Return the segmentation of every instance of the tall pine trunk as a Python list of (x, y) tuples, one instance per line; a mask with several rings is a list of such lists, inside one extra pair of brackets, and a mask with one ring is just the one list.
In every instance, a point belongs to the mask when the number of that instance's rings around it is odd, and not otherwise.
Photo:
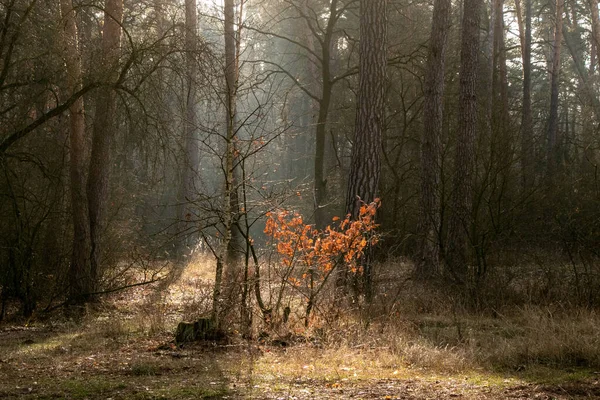
[[(87, 295), (93, 291), (94, 283), (90, 274), (89, 251), (89, 230), (85, 190), (85, 126), (84, 103), (83, 97), (79, 97), (69, 108), (69, 140), (70, 150), (69, 157), (70, 161), (69, 168), (71, 204), (71, 210), (73, 225), (73, 240), (69, 276), (70, 300), (76, 302), (83, 301)], [(62, 20), (64, 47), (63, 51), (67, 73), (67, 98), (82, 88), (81, 60), (78, 42), (78, 33), (76, 23), (76, 13), (71, 0), (60, 0)]]
[(524, 0), (525, 8), (525, 22), (523, 19), (520, 0), (515, 0), (519, 30), (523, 68), (523, 82), (522, 89), (523, 93), (521, 123), (520, 131), (521, 141), (521, 179), (523, 192), (530, 189), (535, 177), (533, 167), (534, 163), (533, 132), (532, 106), (531, 93), (531, 66), (532, 24), (532, 0)]
[(547, 176), (550, 181), (554, 176), (558, 162), (558, 140), (559, 114), (558, 110), (559, 106), (559, 86), (561, 57), (562, 37), (564, 4), (564, 0), (556, 0), (556, 11), (555, 20), (552, 58), (552, 62), (550, 74), (551, 82), (551, 94), (549, 116), (547, 128), (547, 146), (546, 150)]
[[(99, 277), (101, 233), (104, 227), (106, 206), (108, 195), (110, 176), (110, 151), (117, 127), (116, 120), (116, 96), (114, 90), (109, 87), (103, 87), (98, 90), (96, 101), (96, 112), (94, 117), (92, 147), (87, 188), (91, 251), (90, 260), (91, 264), (90, 275), (94, 289)], [(115, 82), (118, 77), (120, 49), (121, 26), (123, 15), (123, 0), (106, 0), (104, 14), (104, 21), (102, 37), (102, 57), (104, 70), (103, 77), (108, 85)]]
[[(377, 196), (381, 167), (382, 132), (384, 127), (385, 113), (385, 89), (387, 58), (387, 0), (360, 0), (360, 42), (359, 65), (359, 81), (354, 141), (352, 149), (351, 163), (346, 202), (346, 211), (354, 221), (359, 218), (359, 212), (362, 202), (369, 203), (373, 202)], [(366, 259), (363, 261), (364, 275), (364, 291), (368, 301), (372, 294), (371, 279), (372, 273), (370, 260)]]
[(197, 64), (198, 39), (197, 32), (197, 15), (196, 0), (185, 0), (185, 38), (186, 84), (184, 96), (185, 102), (185, 115), (183, 123), (183, 131), (184, 151), (182, 177), (178, 204), (179, 240), (179, 247), (178, 251), (180, 259), (190, 252), (190, 235), (195, 229), (192, 222), (194, 213), (193, 204), (193, 199), (198, 192), (197, 190), (199, 159), (199, 152), (197, 132), (196, 101), (197, 86), (196, 82), (198, 69)]
[(416, 273), (419, 278), (427, 278), (439, 274), (440, 264), (441, 201), (440, 196), (441, 170), (441, 141), (443, 129), (443, 103), (446, 51), (450, 24), (451, 0), (435, 0), (434, 4), (431, 34), (424, 85), (424, 130), (421, 148), (421, 195), (419, 229), (421, 237), (420, 252)]
[(451, 205), (451, 213), (449, 222), (446, 255), (447, 269), (453, 279), (460, 283), (467, 283), (469, 267), (472, 258), (471, 253), (470, 236), (472, 225), (473, 185), (475, 169), (475, 147), (477, 112), (476, 85), (477, 79), (479, 44), (479, 29), (481, 0), (464, 0), (462, 27), (459, 103), (459, 123), (455, 155), (455, 167)]

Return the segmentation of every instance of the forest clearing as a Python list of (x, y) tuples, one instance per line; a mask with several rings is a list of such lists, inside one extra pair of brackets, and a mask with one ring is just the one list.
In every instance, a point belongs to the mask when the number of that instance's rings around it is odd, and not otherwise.
[[(28, 324), (4, 324), (0, 330), (0, 399), (197, 399), (201, 398), (232, 399), (584, 399), (600, 397), (600, 333), (598, 329), (600, 318), (597, 313), (584, 311), (574, 314), (566, 310), (534, 307), (512, 311), (511, 315), (491, 317), (460, 312), (453, 316), (444, 307), (443, 299), (432, 300), (430, 305), (440, 307), (426, 312), (413, 309), (417, 304), (404, 305), (385, 321), (372, 321), (370, 327), (346, 317), (330, 326), (324, 321), (321, 329), (301, 330), (291, 338), (287, 330), (282, 336), (249, 342), (234, 334), (228, 341), (186, 343), (180, 348), (174, 344), (174, 331), (178, 321), (199, 305), (195, 302), (206, 289), (210, 263), (205, 259), (191, 264), (182, 276), (160, 296), (155, 287), (145, 286), (110, 296), (77, 320), (56, 314), (44, 321), (34, 319)], [(413, 295), (410, 288), (403, 289)]]
[(598, 0), (0, 0), (0, 399), (565, 399), (600, 398), (600, 21)]

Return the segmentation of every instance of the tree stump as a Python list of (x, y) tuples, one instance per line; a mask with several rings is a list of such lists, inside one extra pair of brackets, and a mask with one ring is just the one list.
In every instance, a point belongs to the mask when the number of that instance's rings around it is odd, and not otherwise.
[(208, 318), (202, 318), (193, 322), (180, 322), (178, 325), (175, 336), (176, 343), (179, 344), (201, 340), (211, 340), (217, 338), (217, 333), (213, 326), (212, 321)]

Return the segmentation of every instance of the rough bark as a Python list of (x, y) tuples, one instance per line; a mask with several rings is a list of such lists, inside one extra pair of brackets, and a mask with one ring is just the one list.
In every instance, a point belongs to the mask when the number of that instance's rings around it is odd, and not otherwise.
[(424, 85), (424, 131), (421, 149), (421, 195), (419, 228), (421, 237), (420, 250), (420, 255), (417, 265), (417, 276), (425, 278), (437, 275), (439, 271), (441, 216), (440, 184), (441, 180), (441, 140), (443, 129), (443, 106), (444, 84), (446, 52), (450, 22), (451, 0), (436, 0), (434, 4), (432, 26), (427, 63)]
[[(90, 274), (89, 253), (89, 229), (86, 203), (85, 186), (85, 126), (84, 103), (83, 97), (79, 97), (69, 108), (69, 165), (71, 208), (73, 227), (73, 243), (69, 273), (70, 299), (75, 302), (83, 300), (93, 289), (92, 278)], [(71, 0), (60, 0), (64, 46), (64, 55), (67, 74), (67, 97), (71, 96), (82, 88), (82, 81), (81, 64), (76, 21), (76, 14)]]
[[(374, 201), (377, 196), (381, 167), (382, 132), (384, 127), (385, 113), (385, 89), (387, 58), (387, 21), (386, 16), (387, 0), (360, 0), (360, 30), (359, 81), (354, 141), (352, 149), (350, 172), (346, 200), (346, 213), (351, 215), (351, 219), (357, 219), (362, 202), (369, 203)], [(370, 262), (363, 262), (364, 270), (365, 294), (370, 298), (371, 288), (371, 271)]]
[(451, 213), (449, 222), (446, 258), (446, 264), (449, 274), (459, 283), (465, 283), (470, 261), (470, 234), (472, 222), (472, 209), (477, 108), (476, 91), (479, 45), (479, 29), (481, 0), (464, 0), (462, 26), (460, 78), (459, 87), (459, 123), (455, 153), (455, 167), (451, 205)]
[[(93, 284), (97, 283), (99, 273), (101, 232), (105, 221), (106, 204), (108, 196), (110, 173), (110, 150), (116, 130), (116, 97), (114, 91), (108, 87), (103, 87), (98, 90), (96, 102), (96, 110), (93, 127), (92, 147), (87, 188), (91, 251), (90, 260), (91, 264), (90, 273)], [(123, 0), (107, 0), (105, 5), (102, 41), (102, 55), (103, 65), (107, 71), (104, 75), (108, 82), (114, 81), (118, 76), (118, 64), (120, 52), (120, 46), (121, 26), (123, 14)]]

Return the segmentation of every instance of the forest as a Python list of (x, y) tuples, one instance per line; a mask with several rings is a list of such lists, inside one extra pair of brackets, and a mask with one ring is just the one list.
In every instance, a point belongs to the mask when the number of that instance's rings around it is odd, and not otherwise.
[(0, 398), (135, 399), (255, 398), (260, 399), (378, 398), (383, 399), (569, 399), (600, 398), (600, 16), (596, 0), (0, 0)]

